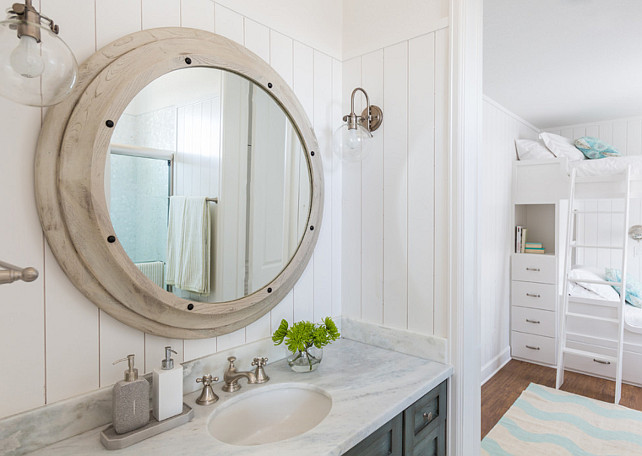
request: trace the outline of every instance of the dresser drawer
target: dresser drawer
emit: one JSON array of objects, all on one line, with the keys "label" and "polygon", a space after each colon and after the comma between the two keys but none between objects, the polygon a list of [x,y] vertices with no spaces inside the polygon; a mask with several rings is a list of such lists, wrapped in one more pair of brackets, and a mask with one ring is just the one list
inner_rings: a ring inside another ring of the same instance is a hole
[{"label": "dresser drawer", "polygon": [[511,329],[520,332],[546,336],[554,338],[556,334],[555,317],[556,313],[551,311],[523,307],[511,306]]},{"label": "dresser drawer", "polygon": [[[591,358],[570,353],[564,355],[564,368],[582,372],[602,377],[615,378],[615,365],[598,356]],[[612,350],[607,348],[577,342],[572,340],[568,340],[566,345],[570,348],[611,356],[616,356],[616,350]],[[623,368],[627,365],[623,362]]]},{"label": "dresser drawer", "polygon": [[535,282],[552,284],[556,283],[556,257],[553,255],[529,254],[516,254],[512,256],[512,279],[514,280]]},{"label": "dresser drawer", "polygon": [[556,353],[555,352],[556,346],[554,338],[543,336],[512,331],[511,334],[511,349],[513,357],[532,361],[544,364],[555,364]]},{"label": "dresser drawer", "polygon": [[513,281],[511,285],[511,304],[523,307],[528,307],[552,311],[556,311],[556,286],[553,284],[546,284],[534,282]]},{"label": "dresser drawer", "polygon": [[411,456],[440,455],[445,454],[444,438],[439,438],[445,428],[447,401],[447,381],[443,381],[440,385],[429,392],[403,412],[404,420],[404,456]]}]

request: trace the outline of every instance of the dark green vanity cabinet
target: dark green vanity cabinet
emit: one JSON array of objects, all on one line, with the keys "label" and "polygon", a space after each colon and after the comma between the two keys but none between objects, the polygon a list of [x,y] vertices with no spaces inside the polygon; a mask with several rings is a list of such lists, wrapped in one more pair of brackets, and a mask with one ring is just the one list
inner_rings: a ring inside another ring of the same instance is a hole
[{"label": "dark green vanity cabinet", "polygon": [[412,405],[344,454],[344,456],[445,456],[446,421],[447,411],[447,381],[444,381]]}]

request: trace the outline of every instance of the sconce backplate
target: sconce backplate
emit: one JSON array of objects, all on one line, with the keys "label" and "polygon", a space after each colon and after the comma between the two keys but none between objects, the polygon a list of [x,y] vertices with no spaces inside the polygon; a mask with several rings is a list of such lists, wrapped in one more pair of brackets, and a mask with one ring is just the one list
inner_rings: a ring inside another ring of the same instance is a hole
[{"label": "sconce backplate", "polygon": [[[371,105],[370,108],[371,119],[370,128],[370,132],[377,130],[381,124],[383,120],[383,114],[382,109],[375,105]],[[365,120],[368,115],[367,108],[361,113],[361,117]],[[363,126],[367,128],[367,124]]]}]

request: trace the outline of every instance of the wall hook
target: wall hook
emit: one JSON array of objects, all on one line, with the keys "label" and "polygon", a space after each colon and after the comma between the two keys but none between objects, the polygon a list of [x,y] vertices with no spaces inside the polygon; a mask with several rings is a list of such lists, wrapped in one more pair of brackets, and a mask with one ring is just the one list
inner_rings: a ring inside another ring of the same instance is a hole
[{"label": "wall hook", "polygon": [[0,283],[1,284],[11,283],[17,280],[22,280],[26,282],[31,282],[37,279],[39,275],[39,273],[35,268],[31,267],[24,268],[20,268],[11,264],[0,261]]}]

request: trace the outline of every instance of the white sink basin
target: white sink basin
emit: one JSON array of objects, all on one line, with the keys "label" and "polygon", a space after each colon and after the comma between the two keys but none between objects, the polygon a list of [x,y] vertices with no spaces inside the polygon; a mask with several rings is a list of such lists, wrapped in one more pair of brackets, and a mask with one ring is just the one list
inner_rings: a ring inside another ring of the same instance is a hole
[{"label": "white sink basin", "polygon": [[219,406],[209,419],[208,428],[211,435],[223,442],[235,445],[259,445],[284,440],[301,434],[317,426],[328,414],[332,406],[332,400],[328,393],[317,387],[299,383],[290,383],[272,385],[253,391],[244,392],[240,395]]}]

